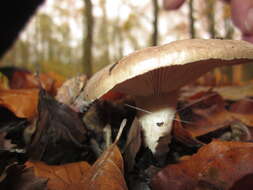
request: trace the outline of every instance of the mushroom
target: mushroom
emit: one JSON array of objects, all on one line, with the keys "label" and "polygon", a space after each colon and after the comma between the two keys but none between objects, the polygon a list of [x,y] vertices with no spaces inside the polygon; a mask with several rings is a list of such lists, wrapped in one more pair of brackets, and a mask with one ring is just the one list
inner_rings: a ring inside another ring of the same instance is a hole
[{"label": "mushroom", "polygon": [[151,150],[157,156],[166,154],[169,150],[170,135],[172,128],[172,122],[176,112],[178,94],[180,87],[190,83],[205,73],[216,67],[227,65],[246,63],[253,61],[253,45],[245,41],[233,40],[207,39],[190,39],[186,40],[181,40],[160,46],[146,48],[135,52],[125,57],[116,63],[108,66],[98,72],[90,78],[84,90],[84,96],[87,101],[94,101],[110,91],[120,92],[133,96],[138,107],[146,111],[138,111],[137,116],[142,127],[144,135],[144,142]]}]

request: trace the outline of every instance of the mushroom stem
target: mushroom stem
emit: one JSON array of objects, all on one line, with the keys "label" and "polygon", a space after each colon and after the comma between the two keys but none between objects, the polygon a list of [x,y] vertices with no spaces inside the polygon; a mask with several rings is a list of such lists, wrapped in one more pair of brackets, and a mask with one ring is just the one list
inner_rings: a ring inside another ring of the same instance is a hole
[{"label": "mushroom stem", "polygon": [[178,95],[178,91],[174,91],[166,94],[155,95],[147,97],[140,96],[136,97],[136,105],[141,108],[146,110],[148,112],[138,111],[137,116],[142,127],[144,135],[144,142],[147,147],[149,147],[152,152],[157,156],[166,154],[169,150],[168,144],[170,143],[171,137],[170,132],[171,134],[173,119],[176,112],[177,101]]}]

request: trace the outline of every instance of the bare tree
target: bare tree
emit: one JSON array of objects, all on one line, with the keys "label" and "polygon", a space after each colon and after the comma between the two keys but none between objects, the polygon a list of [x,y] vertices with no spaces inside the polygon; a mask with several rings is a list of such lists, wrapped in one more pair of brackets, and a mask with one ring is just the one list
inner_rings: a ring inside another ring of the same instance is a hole
[{"label": "bare tree", "polygon": [[92,75],[92,55],[93,37],[93,32],[94,20],[92,12],[93,8],[93,6],[91,0],[84,0],[85,5],[84,14],[84,33],[83,52],[83,60],[82,60],[84,72],[88,77]]},{"label": "bare tree", "polygon": [[217,36],[216,37],[215,24],[215,13],[214,8],[215,4],[215,0],[208,0],[207,3],[207,14],[209,25],[209,30],[210,38],[216,38]]},{"label": "bare tree", "polygon": [[189,23],[190,29],[190,36],[191,38],[195,38],[196,37],[195,26],[194,28],[195,23],[194,14],[194,5],[193,7],[194,3],[194,0],[190,0],[188,4],[189,6],[189,19],[190,25]]},{"label": "bare tree", "polygon": [[152,41],[152,45],[155,46],[158,44],[158,39],[159,35],[158,26],[159,12],[159,8],[158,1],[156,0],[152,0],[153,6],[153,19],[154,17],[153,24],[153,28]]}]

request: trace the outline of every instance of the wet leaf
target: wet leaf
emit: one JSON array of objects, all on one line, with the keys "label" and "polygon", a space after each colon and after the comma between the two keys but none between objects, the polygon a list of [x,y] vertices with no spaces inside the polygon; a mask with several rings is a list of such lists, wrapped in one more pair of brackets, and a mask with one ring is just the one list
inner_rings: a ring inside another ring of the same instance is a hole
[{"label": "wet leaf", "polygon": [[84,143],[87,139],[87,132],[78,114],[66,105],[58,102],[43,90],[40,91],[38,110],[38,118],[36,130],[32,140],[32,143],[28,145],[27,150],[30,157],[35,160],[43,160],[51,164],[55,164],[78,161],[78,160],[83,159],[84,153],[87,147]]},{"label": "wet leaf", "polygon": [[5,171],[0,178],[1,178],[0,183],[0,189],[7,190],[33,190],[47,190],[46,186],[47,184],[47,180],[42,178],[38,177],[35,176],[33,170],[29,168],[25,168],[25,166],[23,165],[13,164],[9,166],[8,166]]},{"label": "wet leaf", "polygon": [[[153,189],[157,189],[161,190],[165,189],[182,190],[192,190],[196,189],[200,190],[209,189],[229,190],[232,186],[245,177],[253,174],[253,143],[234,142],[230,142],[214,141],[213,142],[201,148],[198,153],[181,162],[177,164],[169,165],[165,168],[161,170],[158,174],[153,177],[152,181],[152,185]],[[241,184],[241,187],[245,185],[246,184]],[[251,176],[251,181],[253,180]]]},{"label": "wet leaf", "polygon": [[48,185],[47,183],[48,190],[85,190],[83,186],[84,186],[82,180],[84,177],[88,172],[90,168],[90,165],[86,162],[80,162],[62,165],[56,166],[50,166],[45,164],[41,162],[27,162],[25,166],[29,168],[33,166],[35,175],[39,177],[43,177],[44,179],[48,179]]},{"label": "wet leaf", "polygon": [[8,109],[14,113],[17,117],[24,118],[30,118],[36,115],[37,111],[36,112],[38,101],[38,94],[39,90],[37,89],[11,89],[9,90],[0,90],[0,105]]},{"label": "wet leaf", "polygon": [[[0,149],[0,181],[3,180],[3,175],[6,176],[6,170],[9,166],[14,165],[17,163],[23,164],[27,159],[26,155],[23,153],[18,153],[13,151],[11,152],[7,150]],[[2,174],[2,178],[1,176]]]}]

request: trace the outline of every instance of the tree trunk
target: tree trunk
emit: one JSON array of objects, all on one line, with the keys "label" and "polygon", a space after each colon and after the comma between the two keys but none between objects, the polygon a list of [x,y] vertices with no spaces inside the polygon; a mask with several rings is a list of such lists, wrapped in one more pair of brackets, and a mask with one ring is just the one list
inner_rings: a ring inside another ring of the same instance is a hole
[{"label": "tree trunk", "polygon": [[101,39],[103,43],[104,49],[103,55],[102,60],[103,58],[102,62],[106,65],[110,64],[110,58],[109,47],[108,24],[107,15],[106,4],[106,0],[101,0],[100,3],[100,5],[102,9],[103,14],[101,26],[101,31],[100,31],[102,35],[102,38]]},{"label": "tree trunk", "polygon": [[[231,14],[230,5],[225,3],[224,4],[223,11],[224,27],[225,33],[224,38],[227,39],[233,39],[234,31],[233,24],[231,18]],[[233,67],[223,67],[222,69],[224,70],[222,70],[226,75],[227,77],[229,82],[231,83],[233,80]]]},{"label": "tree trunk", "polygon": [[209,26],[209,30],[210,38],[216,38],[217,36],[216,37],[215,24],[215,12],[214,10],[215,0],[208,0],[207,3],[207,10]]},{"label": "tree trunk", "polygon": [[195,26],[194,28],[195,23],[194,14],[194,7],[193,9],[194,0],[190,0],[188,6],[189,4],[189,17],[190,25],[189,23],[190,29],[190,36],[191,38],[195,38],[196,37]]},{"label": "tree trunk", "polygon": [[159,10],[159,8],[158,1],[156,0],[152,0],[153,4],[153,19],[154,17],[153,23],[153,27],[152,42],[152,46],[156,46],[158,43],[158,39],[159,35],[158,26]]},{"label": "tree trunk", "polygon": [[89,78],[92,74],[92,55],[93,37],[93,32],[94,20],[93,16],[92,11],[93,6],[91,0],[84,0],[85,5],[84,16],[84,33],[83,52],[83,59],[82,61],[84,74],[85,73]]}]

